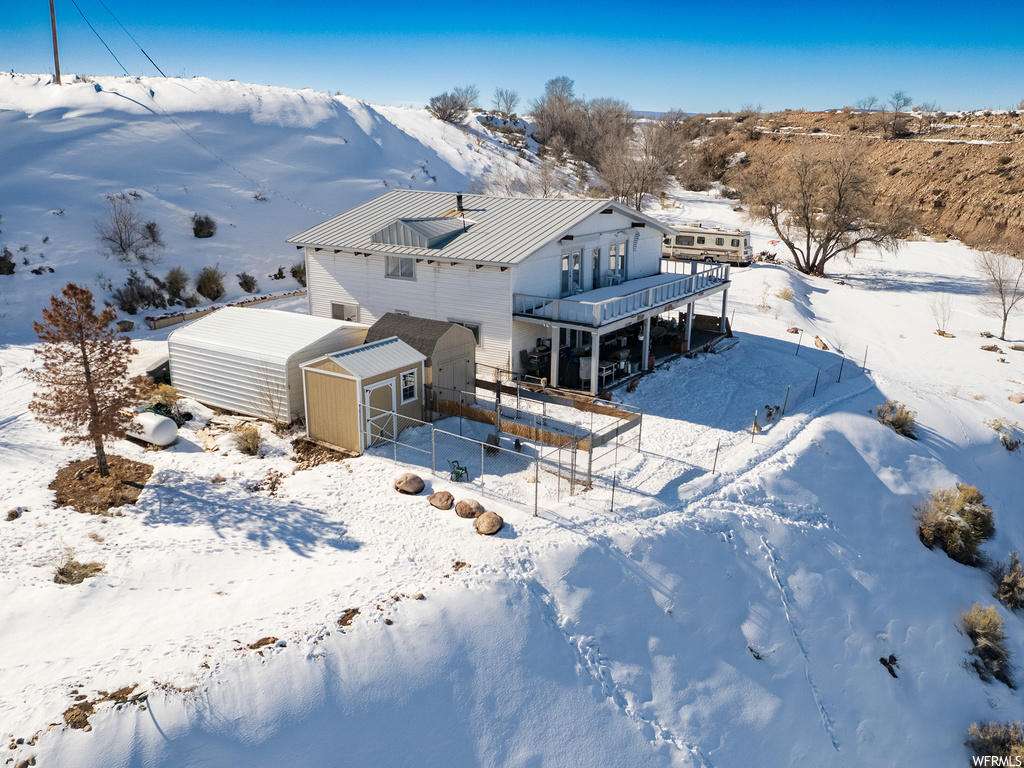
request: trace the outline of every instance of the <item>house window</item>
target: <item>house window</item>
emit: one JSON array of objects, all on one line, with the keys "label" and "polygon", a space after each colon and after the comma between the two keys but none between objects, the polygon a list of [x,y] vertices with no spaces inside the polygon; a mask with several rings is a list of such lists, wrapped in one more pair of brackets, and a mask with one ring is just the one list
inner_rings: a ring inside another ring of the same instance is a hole
[{"label": "house window", "polygon": [[480,345],[481,333],[481,328],[480,324],[471,322],[448,318],[448,322],[463,326],[471,330],[478,346]]},{"label": "house window", "polygon": [[331,318],[335,319],[354,322],[358,322],[359,314],[359,307],[355,304],[337,303],[331,302]]},{"label": "house window", "polygon": [[627,247],[627,243],[623,241],[616,243],[612,243],[609,250],[609,271],[621,279],[625,279],[625,274]]},{"label": "house window", "polygon": [[705,243],[705,237],[703,236],[698,236],[697,239],[697,244],[700,245],[704,245]]},{"label": "house window", "polygon": [[385,256],[386,278],[403,279],[411,280],[415,279],[414,267],[415,263],[414,259],[410,258],[393,256]]},{"label": "house window", "polygon": [[416,399],[416,395],[417,373],[415,369],[401,373],[401,401],[403,405]]},{"label": "house window", "polygon": [[724,245],[724,238],[718,237],[720,238],[716,238],[715,242],[716,246],[720,246]]}]

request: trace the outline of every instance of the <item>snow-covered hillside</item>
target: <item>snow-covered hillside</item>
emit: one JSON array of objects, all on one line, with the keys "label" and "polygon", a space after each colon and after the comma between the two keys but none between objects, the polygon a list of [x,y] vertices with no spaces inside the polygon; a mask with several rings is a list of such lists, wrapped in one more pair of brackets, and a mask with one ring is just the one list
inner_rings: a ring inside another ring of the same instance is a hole
[{"label": "snow-covered hillside", "polygon": [[[377,108],[342,97],[201,80],[103,80],[56,89],[28,76],[0,75],[0,131],[5,169],[0,178],[0,240],[19,255],[18,271],[0,278],[0,730],[12,765],[35,755],[39,766],[671,766],[965,764],[965,734],[971,721],[1022,719],[1021,695],[999,683],[983,683],[966,664],[970,644],[957,622],[973,602],[992,603],[990,578],[919,543],[912,507],[932,490],[962,481],[978,485],[995,511],[996,534],[983,548],[995,560],[1024,547],[1024,455],[1005,451],[986,419],[1024,420],[1009,395],[1024,391],[1024,352],[982,352],[979,333],[995,325],[980,313],[972,252],[958,243],[909,242],[897,258],[870,252],[832,266],[834,279],[809,279],[775,264],[734,271],[730,299],[738,344],[722,354],[677,360],[616,397],[644,409],[643,453],[622,455],[613,513],[607,486],[547,505],[540,515],[485,497],[509,524],[496,538],[480,537],[466,521],[390,490],[400,466],[370,455],[294,473],[288,441],[265,429],[266,453],[253,459],[229,447],[209,455],[190,424],[172,449],[151,453],[122,441],[111,452],[155,465],[138,503],[117,517],[96,517],[54,507],[49,484],[58,468],[89,451],[66,448],[28,413],[33,318],[65,281],[123,276],[126,266],[99,256],[92,227],[109,191],[139,190],[146,217],[161,219],[168,243],[160,268],[218,263],[230,274],[247,268],[260,277],[295,260],[282,241],[323,216],[272,194],[262,203],[232,165],[271,191],[331,214],[395,185],[466,190],[501,157],[501,149],[415,111]],[[650,213],[667,221],[749,226],[728,200],[677,190]],[[54,585],[49,563],[62,541],[105,570],[77,587]],[[75,703],[134,684],[145,702],[96,704],[89,731],[64,728],[62,714]],[[816,371],[840,360],[809,345],[814,335],[847,351],[853,372],[866,357],[868,371],[808,393]],[[871,411],[890,398],[917,410],[922,439],[910,441],[877,422]],[[793,393],[786,416],[752,439],[752,410],[780,402]],[[953,299],[952,339],[935,336],[931,300],[944,293]],[[999,607],[1014,658],[1024,659],[1023,618]],[[161,353],[169,330],[132,332],[145,359]],[[195,211],[222,222],[214,239],[195,240],[187,223]],[[146,102],[147,88],[179,124],[224,159],[215,160]],[[272,469],[285,474],[275,497],[254,488]],[[35,276],[21,266],[20,244],[32,244],[24,256],[55,269]],[[892,653],[899,659],[896,679],[878,661]],[[755,232],[754,250],[772,249],[766,232]],[[431,490],[466,488],[429,476]],[[804,329],[801,353],[787,328]],[[1009,335],[1024,335],[1019,315]]]}]

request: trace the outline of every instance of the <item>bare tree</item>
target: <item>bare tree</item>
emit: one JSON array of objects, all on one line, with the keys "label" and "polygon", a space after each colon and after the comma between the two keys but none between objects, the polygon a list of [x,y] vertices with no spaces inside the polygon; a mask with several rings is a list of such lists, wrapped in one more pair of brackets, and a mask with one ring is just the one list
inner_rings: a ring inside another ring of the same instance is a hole
[{"label": "bare tree", "polygon": [[986,284],[987,294],[983,302],[983,307],[988,313],[1001,320],[1000,340],[1005,340],[1006,325],[1009,317],[1024,297],[1024,257],[990,252],[982,252],[975,259],[976,267],[981,274]]},{"label": "bare tree", "polygon": [[897,90],[890,95],[888,104],[892,110],[891,115],[888,121],[890,137],[894,139],[902,135],[906,132],[906,117],[905,112],[912,103],[912,97],[903,90]]},{"label": "bare tree", "polygon": [[33,329],[44,344],[34,352],[41,357],[41,367],[23,371],[36,386],[29,408],[42,423],[64,432],[62,443],[92,443],[95,449],[100,477],[109,477],[109,469],[103,440],[123,437],[134,416],[127,410],[138,401],[141,381],[128,378],[128,364],[131,356],[137,353],[129,338],[118,335],[112,324],[117,314],[112,307],[95,314],[92,294],[87,288],[68,283],[62,291],[63,300],[53,295],[49,309],[42,309],[44,323],[33,322]]},{"label": "bare tree", "polygon": [[916,108],[920,115],[920,119],[922,130],[928,133],[933,132],[938,121],[941,111],[935,100],[928,102],[924,102]]},{"label": "bare tree", "polygon": [[514,113],[520,100],[519,94],[514,90],[500,87],[496,87],[493,94],[492,103],[494,110],[504,115],[508,116]]},{"label": "bare tree", "polygon": [[806,274],[823,276],[827,263],[840,254],[852,252],[860,245],[873,244],[890,251],[897,251],[903,237],[912,230],[910,214],[898,201],[878,206],[874,204],[875,191],[862,156],[853,150],[819,146],[806,148],[782,163],[771,164],[762,157],[755,158],[735,181],[749,207],[750,218],[768,222],[793,256],[798,270]]},{"label": "bare tree", "polygon": [[159,226],[155,221],[144,222],[129,196],[122,192],[106,195],[109,207],[106,217],[95,221],[95,231],[100,242],[110,254],[125,262],[136,260],[140,262],[154,261],[154,250],[164,245]]},{"label": "bare tree", "polygon": [[948,330],[948,326],[954,309],[954,304],[952,298],[949,294],[941,294],[936,296],[931,300],[930,305],[932,315],[937,325],[937,329],[944,333]]},{"label": "bare tree", "polygon": [[861,129],[866,131],[869,118],[875,111],[879,104],[879,99],[872,95],[855,102],[854,106],[861,114]]},{"label": "bare tree", "polygon": [[455,87],[452,92],[453,96],[460,101],[462,105],[467,111],[480,107],[479,99],[480,93],[476,85],[470,84],[470,85]]}]

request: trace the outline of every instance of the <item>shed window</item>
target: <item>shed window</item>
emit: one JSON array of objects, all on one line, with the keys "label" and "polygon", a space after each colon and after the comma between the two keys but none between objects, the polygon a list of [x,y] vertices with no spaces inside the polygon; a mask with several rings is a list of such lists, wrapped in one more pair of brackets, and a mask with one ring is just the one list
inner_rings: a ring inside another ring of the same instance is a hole
[{"label": "shed window", "polygon": [[448,318],[448,322],[463,326],[471,330],[472,331],[477,345],[480,346],[481,332],[481,327],[479,323],[469,322],[451,318]]},{"label": "shed window", "polygon": [[415,279],[415,273],[414,269],[415,261],[411,258],[393,256],[387,255],[385,258],[386,277],[390,278],[411,280]]},{"label": "shed window", "polygon": [[401,399],[403,405],[416,399],[416,393],[417,373],[415,369],[401,373]]}]

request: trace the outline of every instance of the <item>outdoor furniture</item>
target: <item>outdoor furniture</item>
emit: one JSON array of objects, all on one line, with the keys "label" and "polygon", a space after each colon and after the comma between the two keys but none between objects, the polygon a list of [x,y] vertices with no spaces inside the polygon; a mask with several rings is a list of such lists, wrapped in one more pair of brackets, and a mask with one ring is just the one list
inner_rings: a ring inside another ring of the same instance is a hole
[{"label": "outdoor furniture", "polygon": [[527,374],[540,377],[540,359],[525,349],[520,351],[520,359],[521,365]]},{"label": "outdoor furniture", "polygon": [[604,387],[607,383],[608,379],[611,378],[618,364],[617,362],[600,362],[599,367],[599,386]]},{"label": "outdoor furniture", "polygon": [[582,388],[587,389],[590,387],[591,373],[592,358],[588,356],[586,357],[581,357],[579,361],[579,376]]},{"label": "outdoor furniture", "polygon": [[458,460],[448,460],[450,468],[450,480],[453,482],[469,481],[468,469],[460,464]]}]

